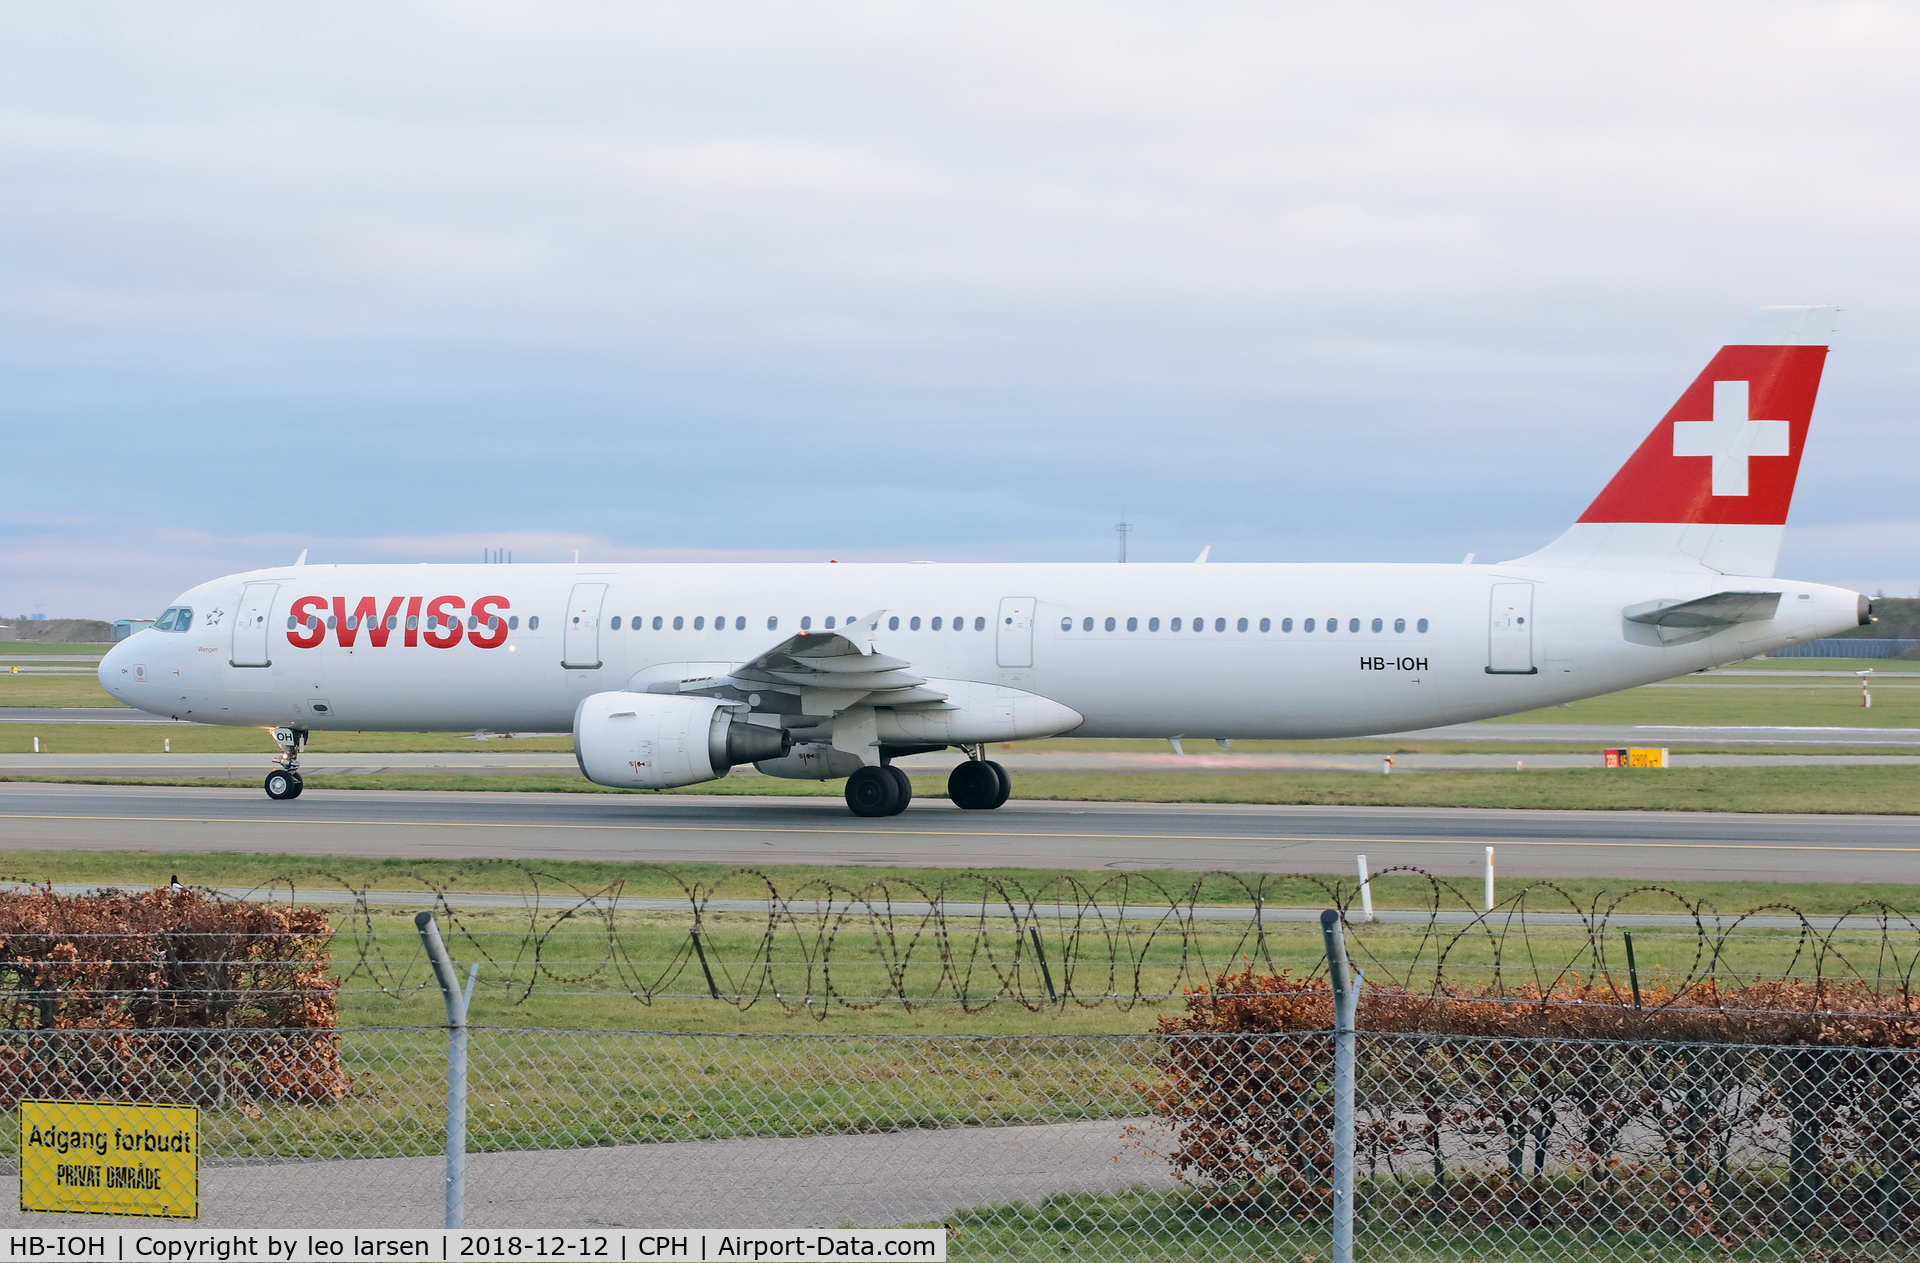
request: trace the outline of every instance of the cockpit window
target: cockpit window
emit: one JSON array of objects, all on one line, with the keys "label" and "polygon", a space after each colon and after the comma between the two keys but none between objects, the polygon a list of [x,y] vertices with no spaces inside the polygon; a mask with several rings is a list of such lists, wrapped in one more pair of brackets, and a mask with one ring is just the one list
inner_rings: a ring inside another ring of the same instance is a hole
[{"label": "cockpit window", "polygon": [[176,632],[186,632],[192,624],[194,614],[190,608],[179,608],[172,630]]},{"label": "cockpit window", "polygon": [[169,608],[161,615],[154,625],[155,631],[171,631],[173,627],[173,622],[178,612],[176,609]]},{"label": "cockpit window", "polygon": [[192,624],[193,611],[186,607],[170,607],[153,623],[154,630],[165,632],[186,632]]}]

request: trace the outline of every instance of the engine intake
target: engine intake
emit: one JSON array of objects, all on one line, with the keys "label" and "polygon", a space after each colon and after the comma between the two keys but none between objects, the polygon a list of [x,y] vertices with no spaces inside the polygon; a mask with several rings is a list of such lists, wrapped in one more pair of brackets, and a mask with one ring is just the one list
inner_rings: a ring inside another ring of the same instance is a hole
[{"label": "engine intake", "polygon": [[575,710],[574,733],[576,759],[584,776],[596,784],[625,788],[671,788],[716,779],[736,765],[781,758],[791,749],[791,736],[786,730],[747,722],[734,704],[709,698],[608,691],[586,697]]}]

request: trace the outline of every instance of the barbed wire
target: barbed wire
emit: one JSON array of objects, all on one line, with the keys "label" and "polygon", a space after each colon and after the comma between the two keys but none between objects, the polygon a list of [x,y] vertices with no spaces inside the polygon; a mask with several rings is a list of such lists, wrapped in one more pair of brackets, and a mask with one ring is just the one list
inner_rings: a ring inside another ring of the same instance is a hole
[{"label": "barbed wire", "polygon": [[[330,940],[333,977],[344,993],[416,994],[433,985],[411,926],[397,927],[384,914],[424,907],[434,911],[457,958],[480,963],[483,986],[519,1005],[546,993],[629,997],[641,1004],[700,997],[744,1010],[765,1004],[822,1018],[833,1011],[948,1004],[970,1013],[1009,1004],[1036,1011],[1152,1006],[1238,969],[1319,974],[1318,902],[1347,916],[1350,953],[1369,979],[1422,995],[1553,996],[1575,984],[1602,1002],[1622,1003],[1646,981],[1654,1004],[1703,985],[1728,991],[1769,979],[1798,978],[1906,997],[1920,962],[1920,920],[1885,902],[1867,899],[1836,915],[1810,915],[1783,901],[1728,914],[1671,886],[1644,885],[1588,897],[1551,881],[1534,882],[1486,909],[1449,880],[1412,865],[1380,870],[1371,879],[1414,878],[1424,895],[1411,910],[1383,911],[1370,927],[1356,910],[1358,884],[1315,874],[1205,872],[1180,877],[1122,872],[1091,881],[1074,874],[963,873],[927,882],[899,876],[859,886],[820,877],[783,890],[775,874],[745,866],[702,881],[653,865],[628,878],[594,886],[517,861],[485,861],[451,872],[397,871],[361,882],[318,868],[290,872],[246,892],[197,888],[208,900],[338,905]],[[24,939],[59,940],[58,925],[9,932],[7,953],[19,961],[38,957]],[[1651,934],[1661,961],[1628,963],[1626,933]]]}]

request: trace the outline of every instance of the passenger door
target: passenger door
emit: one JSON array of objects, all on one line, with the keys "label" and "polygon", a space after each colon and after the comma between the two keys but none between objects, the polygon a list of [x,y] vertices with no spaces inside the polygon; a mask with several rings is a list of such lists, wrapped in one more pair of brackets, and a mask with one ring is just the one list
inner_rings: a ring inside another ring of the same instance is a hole
[{"label": "passenger door", "polygon": [[599,649],[599,628],[601,611],[608,585],[604,583],[577,583],[572,587],[564,627],[563,666],[570,668],[598,669],[602,664]]},{"label": "passenger door", "polygon": [[233,621],[230,665],[236,667],[268,667],[272,666],[268,648],[273,604],[278,585],[273,583],[251,583],[246,585]]},{"label": "passenger door", "polygon": [[997,630],[997,660],[1000,667],[1028,667],[1032,666],[1033,622],[1037,602],[1031,597],[1008,597],[1000,602]]},{"label": "passenger door", "polygon": [[1494,583],[1491,596],[1488,664],[1485,671],[1490,674],[1537,674],[1533,659],[1533,621],[1532,617],[1533,583]]}]

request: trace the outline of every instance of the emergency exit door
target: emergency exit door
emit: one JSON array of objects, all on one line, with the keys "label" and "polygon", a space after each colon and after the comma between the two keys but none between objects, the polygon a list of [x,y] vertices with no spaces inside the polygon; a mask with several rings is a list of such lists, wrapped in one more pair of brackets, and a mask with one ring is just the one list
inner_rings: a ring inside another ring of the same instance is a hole
[{"label": "emergency exit door", "polygon": [[233,618],[230,665],[236,667],[270,667],[269,643],[272,609],[278,585],[270,583],[250,583],[245,586],[238,608]]},{"label": "emergency exit door", "polygon": [[1497,583],[1492,586],[1487,674],[1537,674],[1533,657],[1533,583]]},{"label": "emergency exit door", "polygon": [[601,611],[608,585],[604,583],[578,583],[572,587],[564,627],[563,667],[570,668],[598,669],[602,664],[599,647],[599,630]]},{"label": "emergency exit door", "polygon": [[1033,623],[1036,601],[1030,597],[1012,597],[1001,600],[997,625],[997,660],[1000,667],[1028,667],[1032,666]]}]

